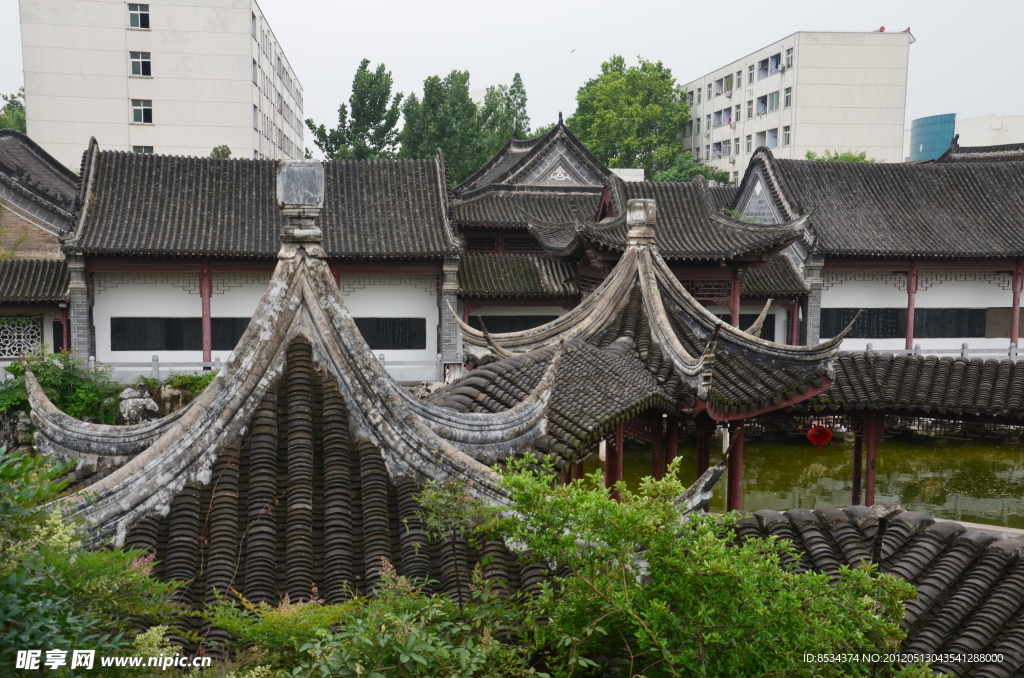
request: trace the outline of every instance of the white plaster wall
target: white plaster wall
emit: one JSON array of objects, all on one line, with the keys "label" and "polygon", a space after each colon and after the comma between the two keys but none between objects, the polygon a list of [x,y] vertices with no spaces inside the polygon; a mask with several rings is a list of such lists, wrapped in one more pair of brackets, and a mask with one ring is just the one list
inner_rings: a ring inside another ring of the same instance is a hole
[{"label": "white plaster wall", "polygon": [[426,350],[372,351],[377,356],[384,355],[386,369],[398,381],[434,381],[438,379],[436,363],[438,351],[437,339],[439,312],[437,291],[438,281],[435,275],[395,275],[341,275],[340,288],[345,304],[353,317],[401,317],[426,319]]},{"label": "white plaster wall", "polygon": [[[769,315],[775,315],[775,336],[773,340],[777,343],[788,344],[788,331],[789,327],[786,316],[787,308],[783,306],[773,304],[769,311]],[[741,305],[740,310],[741,315],[754,314],[759,314],[763,310],[763,306]],[[709,312],[718,315],[724,314],[728,317],[730,312],[728,308],[712,305],[706,307]],[[745,331],[748,327],[741,327]]]},{"label": "white plaster wall", "polygon": [[[215,145],[228,144],[234,157],[302,157],[302,89],[255,0],[179,0],[172,4],[150,4],[150,30],[128,28],[127,3],[114,0],[19,0],[29,136],[64,164],[77,171],[89,137],[95,135],[102,149],[131,151],[133,145],[154,146],[154,153],[206,157]],[[154,124],[131,124],[130,99],[152,99]],[[129,51],[150,52],[153,77],[131,77]],[[258,75],[254,83],[252,61],[256,59]],[[254,121],[254,103],[262,114]],[[277,95],[283,98],[281,110],[277,110]]]},{"label": "white plaster wall", "polygon": [[1024,142],[1024,116],[1006,116],[989,115],[955,121],[954,132],[960,135],[958,142],[959,146],[978,146],[1011,144]]},{"label": "white plaster wall", "polygon": [[215,273],[213,275],[213,288],[211,298],[211,317],[252,317],[264,292],[271,278],[271,273]]},{"label": "white plaster wall", "polygon": [[[93,275],[94,302],[93,313],[96,341],[96,357],[98,362],[149,362],[153,355],[158,355],[161,362],[202,362],[202,351],[112,351],[110,319],[116,317],[202,317],[202,311],[198,274],[98,274]],[[223,360],[227,354],[218,356]]]}]

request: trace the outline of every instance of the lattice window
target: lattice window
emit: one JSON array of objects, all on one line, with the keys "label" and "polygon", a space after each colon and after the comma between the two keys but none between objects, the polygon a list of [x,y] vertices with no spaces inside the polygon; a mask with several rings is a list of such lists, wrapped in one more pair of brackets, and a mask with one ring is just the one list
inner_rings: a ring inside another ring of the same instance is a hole
[{"label": "lattice window", "polygon": [[[921,308],[915,310],[914,338],[969,338],[986,336],[987,309]],[[852,338],[900,338],[906,336],[906,308],[884,309],[865,309],[847,337]],[[830,308],[821,310],[821,338],[832,337],[842,330],[857,314],[860,309],[850,308]]]},{"label": "lattice window", "polygon": [[470,236],[466,238],[467,246],[467,250],[470,252],[494,252],[496,248],[496,241],[494,236]]},{"label": "lattice window", "polygon": [[379,318],[357,317],[353,319],[363,337],[372,350],[426,350],[426,318]]},{"label": "lattice window", "polygon": [[[472,315],[469,323],[471,327],[482,331],[484,325],[488,332],[494,334],[517,332],[535,328],[558,319],[558,315],[525,315],[511,316],[489,315],[482,316]],[[483,322],[481,326],[481,317]]]},{"label": "lattice window", "polygon": [[510,236],[506,235],[504,238],[504,251],[512,253],[539,253],[544,251],[539,243],[531,236]]},{"label": "lattice window", "polygon": [[0,317],[0,357],[7,358],[17,357],[21,353],[30,353],[43,342],[42,327],[42,322],[41,318],[23,317]]},{"label": "lattice window", "polygon": [[682,284],[693,297],[705,305],[719,305],[728,307],[731,303],[732,285],[732,280],[680,280]]}]

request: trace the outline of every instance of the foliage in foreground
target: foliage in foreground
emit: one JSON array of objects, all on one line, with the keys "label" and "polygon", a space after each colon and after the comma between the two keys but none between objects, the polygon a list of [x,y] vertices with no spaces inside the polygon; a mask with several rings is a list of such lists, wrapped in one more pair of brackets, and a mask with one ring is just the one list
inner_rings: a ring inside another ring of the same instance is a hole
[{"label": "foliage in foreground", "polygon": [[23,134],[27,133],[25,99],[25,92],[23,86],[15,94],[7,95],[0,95],[5,104],[0,108],[0,129],[12,129]]},{"label": "foliage in foreground", "polygon": [[[174,611],[169,599],[175,585],[159,582],[149,575],[150,561],[137,551],[113,550],[86,550],[58,510],[44,505],[58,495],[64,485],[57,480],[68,469],[50,466],[38,457],[8,454],[0,447],[0,667],[13,667],[18,649],[95,649],[98,655],[132,655],[132,638],[137,632],[131,622],[132,617],[162,618]],[[111,676],[121,675],[117,669],[103,669]],[[125,675],[139,675],[139,670],[125,670]]]},{"label": "foliage in foreground", "polygon": [[814,161],[841,162],[853,162],[876,163],[875,159],[867,157],[865,150],[855,154],[850,150],[843,152],[833,151],[826,149],[822,155],[819,155],[813,151],[807,151],[804,159]]},{"label": "foliage in foreground", "polygon": [[[27,355],[26,359],[43,390],[54,405],[67,414],[78,419],[88,418],[98,423],[114,425],[117,421],[119,404],[118,393],[123,387],[110,380],[109,371],[83,369],[81,361],[74,360],[70,352],[48,353],[43,346],[40,353]],[[13,408],[27,413],[30,409],[24,378],[24,368],[16,361],[5,368],[14,378],[0,383],[0,412]]]}]

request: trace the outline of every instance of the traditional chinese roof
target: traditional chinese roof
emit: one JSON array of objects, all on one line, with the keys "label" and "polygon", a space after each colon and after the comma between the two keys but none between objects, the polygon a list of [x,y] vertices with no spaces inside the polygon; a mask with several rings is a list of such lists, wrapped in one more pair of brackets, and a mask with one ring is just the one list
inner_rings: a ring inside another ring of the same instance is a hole
[{"label": "traditional chinese roof", "polygon": [[[937,521],[926,514],[878,505],[872,507],[854,506],[844,509],[793,509],[783,513],[763,509],[737,523],[737,535],[742,539],[773,536],[793,544],[798,558],[784,558],[783,564],[801,571],[814,571],[836,576],[840,567],[876,563],[880,571],[908,581],[917,588],[917,599],[907,602],[901,626],[907,633],[901,652],[927,655],[948,654],[948,658],[932,664],[932,669],[943,674],[979,676],[1017,676],[1024,662],[1024,633],[1018,612],[1024,602],[1024,539],[1003,539],[989,531],[970,529],[951,521]],[[999,657],[997,662],[972,661],[972,655]]]},{"label": "traditional chinese roof", "polygon": [[885,410],[956,415],[969,414],[1019,419],[1024,418],[1024,363],[1005,360],[892,354],[873,352],[841,352],[835,360],[835,380],[831,389],[799,406],[815,410]]},{"label": "traditional chinese roof", "polygon": [[[102,151],[92,142],[84,160],[82,204],[89,207],[78,213],[75,233],[65,242],[69,251],[98,255],[161,256],[276,257],[279,231],[285,222],[274,199],[278,162],[270,160],[218,159]],[[459,251],[448,217],[447,169],[441,154],[430,160],[325,161],[325,206],[318,219],[329,258],[439,258]]]},{"label": "traditional chinese roof", "polygon": [[0,261],[0,304],[17,303],[44,303],[64,301],[67,299],[68,271],[65,260],[47,259],[14,259]]},{"label": "traditional chinese roof", "polygon": [[575,269],[570,263],[562,261],[555,262],[545,255],[529,254],[467,254],[462,256],[458,275],[460,294],[469,297],[546,297],[565,298],[578,296],[579,290],[575,281]]},{"label": "traditional chinese roof", "polygon": [[719,207],[735,190],[726,188],[709,188],[703,177],[696,177],[689,182],[627,182],[614,175],[605,180],[614,215],[595,223],[577,218],[560,223],[530,224],[530,230],[550,254],[557,255],[574,251],[581,237],[600,246],[623,251],[627,245],[626,204],[633,199],[654,199],[658,202],[659,224],[656,237],[660,254],[667,259],[704,260],[721,260],[776,251],[801,238],[805,232],[799,215],[790,223],[782,225],[763,225],[748,223],[728,215]]},{"label": "traditional chinese roof", "polygon": [[783,221],[805,214],[812,243],[809,250],[833,256],[862,256],[981,257],[1000,258],[1024,256],[1024,162],[952,163],[930,163],[926,164],[830,162],[776,159],[767,148],[761,148],[753,155],[743,181],[736,209],[745,212],[755,190],[762,185],[771,197],[771,206]]},{"label": "traditional chinese roof", "polygon": [[14,130],[2,129],[0,133],[0,197],[28,217],[39,220],[58,232],[67,228],[71,221],[78,190],[78,177],[46,152],[28,137]]},{"label": "traditional chinese roof", "polygon": [[786,297],[807,294],[809,290],[809,286],[797,266],[789,256],[782,254],[772,258],[768,266],[747,269],[744,276],[743,295],[753,297],[770,297],[775,296]]},{"label": "traditional chinese roof", "polygon": [[952,145],[934,162],[939,163],[974,163],[1013,162],[1024,161],[1024,143],[971,147],[962,147],[957,144],[959,134],[955,135]]},{"label": "traditional chinese roof", "polygon": [[466,200],[458,200],[453,203],[453,222],[459,226],[504,227],[526,228],[532,224],[563,223],[570,222],[580,215],[592,220],[596,214],[601,195],[600,189],[587,191],[568,189],[561,189],[556,191],[536,191],[514,190],[490,191]]},{"label": "traditional chinese roof", "polygon": [[534,190],[584,189],[588,187],[600,191],[605,177],[612,173],[565,126],[560,117],[558,123],[546,133],[533,139],[525,140],[512,139],[482,168],[455,189],[456,198],[466,200],[486,192],[528,188]]}]

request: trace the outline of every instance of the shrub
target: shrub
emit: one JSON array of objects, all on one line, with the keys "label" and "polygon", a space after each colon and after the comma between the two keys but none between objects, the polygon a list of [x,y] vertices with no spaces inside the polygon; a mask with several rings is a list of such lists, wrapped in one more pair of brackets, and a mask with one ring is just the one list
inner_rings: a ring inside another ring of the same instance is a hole
[{"label": "shrub", "polygon": [[[122,387],[111,380],[109,370],[83,370],[81,361],[74,360],[70,352],[48,353],[44,347],[40,354],[27,355],[26,359],[43,390],[54,405],[70,416],[80,419],[88,418],[98,423],[113,424],[117,422],[119,403],[117,396]],[[24,378],[24,369],[20,363],[14,363],[5,368],[15,378],[0,384],[0,411],[14,409],[26,412],[30,410]]]}]

